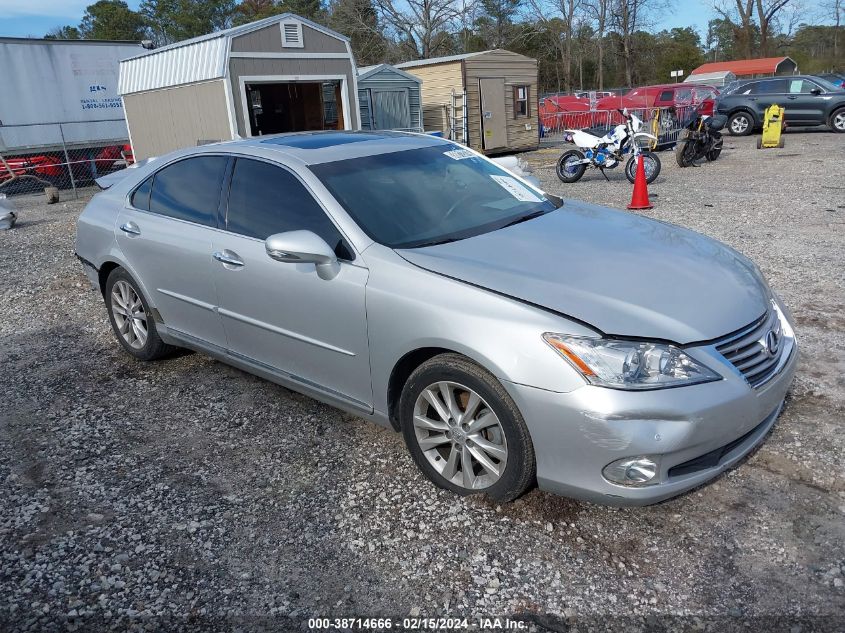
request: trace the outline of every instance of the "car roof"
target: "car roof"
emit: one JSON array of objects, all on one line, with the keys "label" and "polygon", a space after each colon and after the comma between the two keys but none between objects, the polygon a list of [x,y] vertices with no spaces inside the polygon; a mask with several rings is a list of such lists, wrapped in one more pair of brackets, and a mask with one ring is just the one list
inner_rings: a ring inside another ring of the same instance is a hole
[{"label": "car roof", "polygon": [[451,142],[431,135],[413,133],[380,131],[376,132],[358,131],[312,131],[253,137],[193,148],[198,152],[207,151],[219,151],[221,147],[240,153],[269,157],[277,157],[280,153],[305,165],[311,165],[441,145],[445,149],[455,145]]}]

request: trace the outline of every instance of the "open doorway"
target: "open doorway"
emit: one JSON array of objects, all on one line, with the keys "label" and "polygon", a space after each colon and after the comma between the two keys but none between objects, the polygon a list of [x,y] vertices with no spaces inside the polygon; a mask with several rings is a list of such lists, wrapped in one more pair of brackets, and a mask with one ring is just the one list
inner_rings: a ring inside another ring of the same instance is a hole
[{"label": "open doorway", "polygon": [[343,80],[310,81],[246,81],[243,86],[246,99],[247,122],[251,136],[256,136],[279,133],[318,130],[342,130],[346,128],[342,100]]}]

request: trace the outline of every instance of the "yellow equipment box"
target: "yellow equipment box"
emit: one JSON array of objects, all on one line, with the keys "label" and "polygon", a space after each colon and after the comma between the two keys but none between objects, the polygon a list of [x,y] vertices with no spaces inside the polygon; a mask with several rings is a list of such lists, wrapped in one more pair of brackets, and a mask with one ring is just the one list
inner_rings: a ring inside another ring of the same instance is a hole
[{"label": "yellow equipment box", "polygon": [[774,104],[765,110],[762,135],[757,142],[757,148],[784,148],[784,140],[782,137],[782,132],[785,125],[784,120],[785,108]]}]

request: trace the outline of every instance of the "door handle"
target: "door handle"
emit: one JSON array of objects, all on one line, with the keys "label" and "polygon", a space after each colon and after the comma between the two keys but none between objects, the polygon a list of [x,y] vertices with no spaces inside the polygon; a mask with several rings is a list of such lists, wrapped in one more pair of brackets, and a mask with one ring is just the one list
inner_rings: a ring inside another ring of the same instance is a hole
[{"label": "door handle", "polygon": [[237,267],[244,267],[244,262],[239,259],[238,255],[228,250],[213,252],[213,258],[225,265]]},{"label": "door handle", "polygon": [[120,226],[120,230],[129,235],[140,235],[141,232],[138,226],[132,221],[128,221]]},{"label": "door handle", "polygon": [[787,98],[791,100],[793,100],[797,99],[797,96],[788,96]]}]

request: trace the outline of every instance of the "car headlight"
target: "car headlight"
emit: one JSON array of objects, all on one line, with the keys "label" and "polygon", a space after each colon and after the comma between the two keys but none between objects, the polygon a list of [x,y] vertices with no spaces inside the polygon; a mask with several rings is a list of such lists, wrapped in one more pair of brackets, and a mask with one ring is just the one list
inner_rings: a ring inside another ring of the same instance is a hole
[{"label": "car headlight", "polygon": [[556,352],[566,360],[591,384],[615,389],[640,390],[674,387],[720,380],[721,376],[673,345],[641,341],[631,341],[570,336],[546,332],[542,337]]}]

